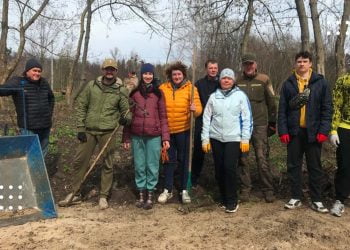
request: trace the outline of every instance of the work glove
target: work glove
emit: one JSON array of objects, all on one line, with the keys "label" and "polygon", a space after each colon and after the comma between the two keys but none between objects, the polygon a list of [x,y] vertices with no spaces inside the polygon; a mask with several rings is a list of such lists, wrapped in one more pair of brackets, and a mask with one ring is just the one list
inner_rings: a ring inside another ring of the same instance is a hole
[{"label": "work glove", "polygon": [[339,143],[340,145],[339,136],[336,134],[332,134],[329,138],[330,142],[336,147],[338,147]]},{"label": "work glove", "polygon": [[88,142],[87,141],[87,137],[85,132],[78,132],[77,137],[78,140],[82,143]]},{"label": "work glove", "polygon": [[211,146],[209,142],[207,143],[202,143],[202,148],[203,152],[208,153],[211,151]]},{"label": "work glove", "polygon": [[119,123],[120,125],[125,126],[130,125],[128,119],[126,119],[126,118],[122,116],[121,118],[120,116]]},{"label": "work glove", "polygon": [[240,144],[240,148],[242,153],[250,152],[249,151],[249,146],[250,148],[249,143],[249,141],[241,141]]},{"label": "work glove", "polygon": [[288,144],[290,141],[290,135],[288,134],[282,134],[280,137],[280,141],[285,144]]},{"label": "work glove", "polygon": [[268,137],[270,137],[276,133],[276,122],[269,122],[268,125],[268,129],[267,133]]},{"label": "work glove", "polygon": [[316,137],[316,139],[318,143],[322,143],[326,141],[328,138],[328,136],[324,134],[320,133],[318,133]]}]

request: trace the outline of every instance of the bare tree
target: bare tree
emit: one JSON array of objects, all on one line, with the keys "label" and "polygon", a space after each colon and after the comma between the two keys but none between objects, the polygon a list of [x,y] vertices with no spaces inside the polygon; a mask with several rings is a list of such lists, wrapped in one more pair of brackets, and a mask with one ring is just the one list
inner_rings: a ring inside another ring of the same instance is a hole
[{"label": "bare tree", "polygon": [[247,51],[248,44],[250,32],[252,25],[253,22],[254,8],[253,4],[254,0],[248,0],[248,17],[247,22],[245,26],[242,40],[241,45],[240,54],[242,55],[246,53]]},{"label": "bare tree", "polygon": [[321,29],[319,18],[319,13],[317,7],[317,0],[310,0],[309,5],[310,5],[311,15],[313,27],[316,52],[316,68],[318,73],[325,75],[325,51],[324,46]]},{"label": "bare tree", "polygon": [[[19,32],[19,44],[16,53],[15,58],[10,62],[8,62],[7,49],[7,43],[9,26],[8,22],[9,0],[3,0],[2,18],[0,42],[0,84],[6,81],[14,71],[20,60],[25,47],[26,39],[26,32],[31,25],[35,22],[49,2],[49,0],[44,0],[41,4],[37,10],[35,10],[29,5],[29,1],[23,2],[19,1],[15,1],[19,10],[20,18],[19,23],[19,27],[14,29]],[[25,23],[25,18],[28,14],[29,18]]]},{"label": "bare tree", "polygon": [[308,22],[305,8],[304,4],[304,0],[295,0],[296,6],[297,11],[300,24],[301,34],[301,41],[302,39],[301,49],[304,51],[308,51],[310,48],[309,37],[309,33]]},{"label": "bare tree", "polygon": [[335,49],[336,71],[337,77],[338,77],[344,73],[345,73],[345,59],[344,48],[346,33],[348,26],[349,19],[350,15],[350,2],[349,0],[345,0],[344,2],[343,13],[340,25],[339,32],[339,33],[336,40]]}]

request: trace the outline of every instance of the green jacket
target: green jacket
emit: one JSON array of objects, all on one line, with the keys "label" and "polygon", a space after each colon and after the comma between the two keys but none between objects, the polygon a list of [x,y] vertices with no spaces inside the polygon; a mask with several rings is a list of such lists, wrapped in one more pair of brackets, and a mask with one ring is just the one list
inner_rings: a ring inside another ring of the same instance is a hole
[{"label": "green jacket", "polygon": [[251,105],[253,116],[253,122],[254,126],[264,126],[268,124],[268,122],[276,122],[276,117],[277,109],[275,100],[275,96],[271,81],[267,75],[258,73],[253,77],[248,77],[243,74],[237,79],[237,86],[242,90],[243,90],[248,97]]},{"label": "green jacket", "polygon": [[117,77],[116,83],[108,86],[102,83],[102,76],[99,76],[96,80],[90,81],[80,95],[79,95],[77,103],[78,103],[76,112],[77,118],[77,126],[79,132],[89,131],[94,132],[107,132],[112,130],[117,126],[121,113],[130,123],[131,119],[131,114],[127,113],[129,109],[128,95],[128,91],[122,84],[121,80]]},{"label": "green jacket", "polygon": [[333,110],[334,110],[332,119],[332,123],[331,134],[337,134],[337,131],[338,127],[344,128],[346,129],[350,129],[350,74],[346,74],[340,77],[339,77],[335,84],[335,86],[333,90]]}]

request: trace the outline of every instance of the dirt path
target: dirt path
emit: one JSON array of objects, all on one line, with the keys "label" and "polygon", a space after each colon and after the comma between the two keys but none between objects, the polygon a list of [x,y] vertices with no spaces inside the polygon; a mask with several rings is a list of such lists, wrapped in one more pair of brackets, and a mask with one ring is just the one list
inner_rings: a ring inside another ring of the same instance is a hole
[{"label": "dirt path", "polygon": [[92,203],[85,203],[72,207],[59,209],[59,218],[55,219],[29,223],[24,225],[1,228],[0,241],[0,249],[350,249],[350,214],[346,213],[342,218],[336,218],[328,214],[324,215],[316,213],[305,206],[295,211],[284,211],[282,200],[271,204],[260,202],[242,204],[236,214],[227,214],[214,205],[199,208],[185,215],[177,211],[179,204],[156,205],[155,209],[148,211],[138,209],[131,205],[123,206],[114,206],[104,211],[100,211],[97,205]]}]

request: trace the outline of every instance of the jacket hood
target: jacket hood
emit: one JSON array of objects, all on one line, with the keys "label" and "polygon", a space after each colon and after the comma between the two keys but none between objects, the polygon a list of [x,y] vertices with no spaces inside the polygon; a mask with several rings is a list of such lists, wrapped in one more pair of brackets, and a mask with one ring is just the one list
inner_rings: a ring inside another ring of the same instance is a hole
[{"label": "jacket hood", "polygon": [[[110,85],[109,86],[109,87],[117,89],[118,88],[122,86],[122,82],[120,78],[117,77],[114,83]],[[96,84],[100,87],[102,87],[103,83],[102,82],[103,76],[100,76],[96,78],[95,83]]]}]

